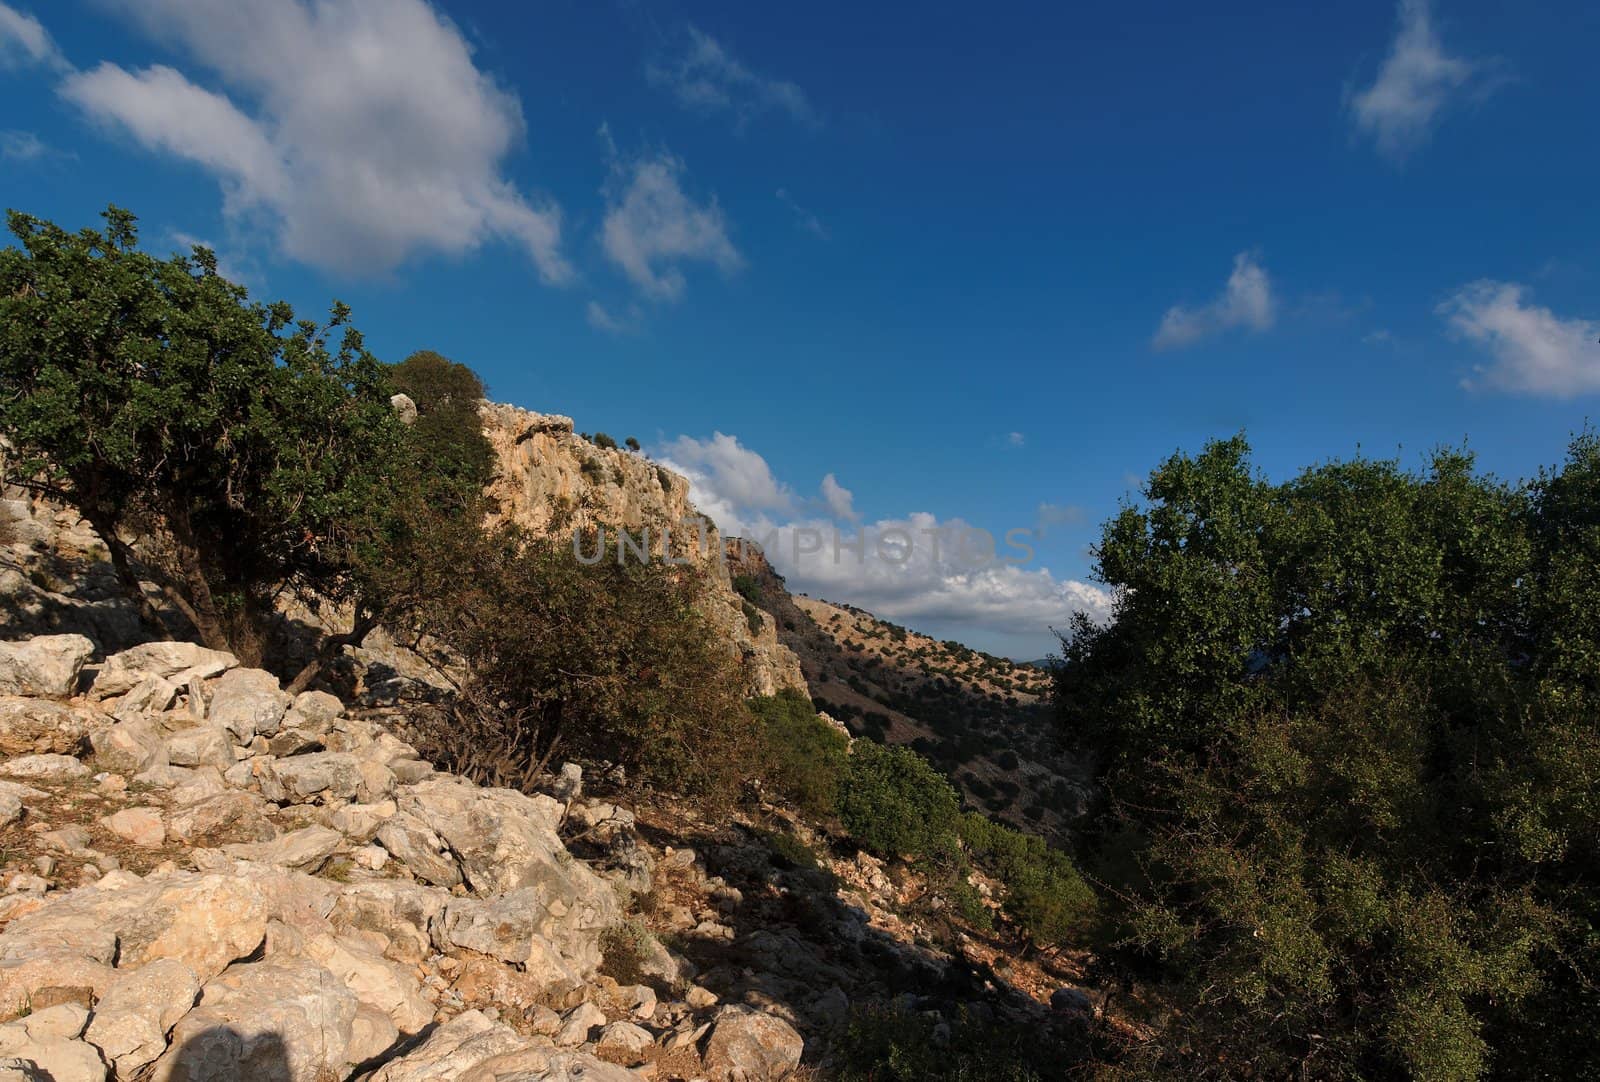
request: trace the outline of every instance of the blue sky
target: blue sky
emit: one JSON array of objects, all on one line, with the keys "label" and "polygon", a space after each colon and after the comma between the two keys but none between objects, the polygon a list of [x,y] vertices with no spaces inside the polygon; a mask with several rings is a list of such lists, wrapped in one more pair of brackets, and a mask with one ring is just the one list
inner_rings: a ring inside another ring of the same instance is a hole
[{"label": "blue sky", "polygon": [[[147,245],[170,250],[201,239],[253,290],[317,315],[339,296],[385,360],[429,346],[478,368],[497,399],[575,417],[579,429],[634,436],[688,473],[724,528],[779,532],[779,549],[793,549],[794,527],[910,529],[915,553],[903,561],[773,557],[796,586],[999,652],[1037,657],[1073,607],[1102,608],[1085,550],[1134,482],[1165,455],[1244,428],[1269,475],[1361,450],[1417,463],[1431,446],[1468,440],[1486,469],[1514,478],[1556,460],[1600,393],[1600,143],[1593,137],[1600,10],[1589,4],[1224,5],[471,3],[464,0],[0,0],[0,203],[77,227],[113,200],[140,214]],[[1026,568],[976,568],[926,550],[948,525],[1037,531]]]}]

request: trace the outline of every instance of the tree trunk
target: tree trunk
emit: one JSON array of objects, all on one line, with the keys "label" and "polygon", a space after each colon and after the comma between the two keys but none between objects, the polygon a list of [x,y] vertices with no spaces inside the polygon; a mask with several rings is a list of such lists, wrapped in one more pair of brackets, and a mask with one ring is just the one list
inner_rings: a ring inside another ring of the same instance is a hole
[{"label": "tree trunk", "polygon": [[246,664],[254,664],[254,659],[247,658],[234,649],[225,617],[216,603],[186,511],[174,508],[167,517],[174,537],[174,548],[182,582],[181,598],[181,606],[194,624],[203,644],[209,648],[231,652]]},{"label": "tree trunk", "polygon": [[319,642],[317,650],[313,657],[290,682],[285,689],[288,694],[295,695],[307,689],[312,682],[333,659],[341,647],[360,642],[377,624],[376,614],[358,604],[351,630],[339,635],[324,635]]},{"label": "tree trunk", "polygon": [[117,579],[136,606],[141,622],[152,635],[159,639],[168,640],[172,635],[154,605],[144,591],[142,583],[132,565],[127,544],[117,535],[114,519],[98,512],[86,512],[84,516],[106,545]]}]

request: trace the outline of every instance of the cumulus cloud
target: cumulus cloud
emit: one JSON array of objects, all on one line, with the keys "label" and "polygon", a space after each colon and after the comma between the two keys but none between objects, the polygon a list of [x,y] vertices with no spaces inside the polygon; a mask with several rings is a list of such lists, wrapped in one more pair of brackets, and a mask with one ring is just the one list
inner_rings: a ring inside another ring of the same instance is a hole
[{"label": "cumulus cloud", "polygon": [[60,93],[93,119],[124,131],[144,147],[193,162],[218,177],[229,214],[258,214],[288,257],[345,274],[379,274],[422,254],[462,255],[494,239],[521,246],[547,282],[563,282],[572,274],[560,251],[561,215],[554,203],[522,194],[503,172],[503,161],[525,135],[519,101],[478,68],[460,31],[425,0],[316,0],[262,0],[247,4],[219,4],[204,0],[104,0],[155,38],[215,74],[227,93],[205,88],[185,73],[163,65],[131,71],[111,62],[65,78]]},{"label": "cumulus cloud", "polygon": [[824,476],[820,487],[823,500],[833,516],[853,522],[860,519],[859,513],[855,511],[853,504],[853,493],[838,482],[834,474],[830,472]]},{"label": "cumulus cloud", "polygon": [[1481,280],[1465,286],[1437,308],[1455,334],[1485,350],[1494,361],[1477,369],[1483,383],[1500,390],[1565,398],[1600,390],[1600,321],[1559,317],[1549,309],[1525,301],[1525,287],[1516,283]]},{"label": "cumulus cloud", "polygon": [[1175,305],[1167,310],[1153,339],[1155,349],[1183,348],[1207,337],[1237,328],[1260,331],[1270,328],[1275,320],[1277,304],[1270,278],[1253,253],[1242,252],[1235,256],[1233,269],[1221,294],[1205,305],[1194,307]]},{"label": "cumulus cloud", "polygon": [[[994,633],[1040,637],[1050,627],[1064,627],[1074,612],[1102,619],[1110,614],[1111,594],[1091,584],[1054,578],[1047,569],[1035,567],[1026,529],[1011,539],[994,537],[959,518],[941,520],[928,512],[864,523],[831,473],[823,480],[823,498],[832,517],[805,514],[793,491],[775,478],[763,457],[731,436],[720,433],[705,441],[683,436],[666,447],[660,458],[690,480],[692,500],[728,536],[741,536],[763,543],[769,559],[795,590],[861,605],[881,616],[903,622],[975,628]],[[852,526],[840,527],[835,518],[851,517]]]},{"label": "cumulus cloud", "polygon": [[1402,0],[1398,12],[1398,29],[1391,47],[1372,84],[1351,96],[1349,105],[1357,131],[1373,139],[1380,152],[1398,160],[1425,143],[1442,112],[1457,98],[1474,89],[1487,90],[1481,81],[1489,65],[1448,54],[1434,32],[1428,0]]},{"label": "cumulus cloud", "polygon": [[679,301],[687,285],[681,263],[707,262],[730,274],[743,267],[744,259],[729,238],[727,221],[714,197],[700,204],[685,194],[681,182],[685,170],[682,161],[669,154],[663,153],[626,162],[614,161],[607,187],[607,208],[600,236],[604,252],[645,296],[656,300]]},{"label": "cumulus cloud", "polygon": [[730,113],[741,130],[755,118],[767,114],[785,115],[795,121],[813,127],[819,121],[803,90],[793,82],[757,75],[712,37],[690,24],[676,54],[646,67],[647,80],[654,86],[668,91],[682,107],[699,113]]},{"label": "cumulus cloud", "polygon": [[0,2],[0,70],[11,70],[33,66],[65,68],[66,62],[50,34],[34,16]]}]

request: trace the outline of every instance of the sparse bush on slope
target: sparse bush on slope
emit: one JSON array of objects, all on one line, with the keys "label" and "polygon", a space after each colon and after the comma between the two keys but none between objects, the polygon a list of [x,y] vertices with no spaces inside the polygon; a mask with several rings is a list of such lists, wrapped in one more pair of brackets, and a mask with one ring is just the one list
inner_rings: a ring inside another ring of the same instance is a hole
[{"label": "sparse bush on slope", "polygon": [[778,794],[814,816],[826,819],[837,815],[840,787],[850,759],[848,737],[821,719],[804,693],[786,688],[774,696],[754,699],[749,706],[762,730],[764,771],[767,781]]}]

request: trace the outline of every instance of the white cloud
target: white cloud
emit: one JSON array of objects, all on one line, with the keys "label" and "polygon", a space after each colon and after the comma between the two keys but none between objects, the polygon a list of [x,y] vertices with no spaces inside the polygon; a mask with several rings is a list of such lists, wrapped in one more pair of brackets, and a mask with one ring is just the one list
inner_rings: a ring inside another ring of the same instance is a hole
[{"label": "white cloud", "polygon": [[779,187],[776,191],[776,198],[786,206],[794,214],[796,227],[805,231],[822,240],[830,239],[829,231],[816,215],[803,207],[793,198],[786,188]]},{"label": "white cloud", "polygon": [[7,160],[25,162],[34,161],[51,156],[56,152],[46,144],[33,132],[17,130],[0,131],[0,156]]},{"label": "white cloud", "polygon": [[733,437],[719,433],[707,441],[682,436],[664,449],[663,461],[689,478],[693,502],[727,534],[763,542],[769,559],[795,590],[863,606],[881,616],[903,622],[956,627],[1025,636],[1037,644],[1050,626],[1065,628],[1073,612],[1086,612],[1100,620],[1110,615],[1111,595],[1090,583],[1055,579],[1047,569],[1003,561],[1008,557],[1021,562],[1032,553],[1008,546],[1003,536],[992,539],[995,551],[989,551],[989,535],[959,518],[940,520],[927,512],[840,528],[832,518],[796,516],[797,503],[790,489],[774,478],[766,460]]},{"label": "white cloud", "polygon": [[1600,321],[1579,318],[1563,319],[1549,309],[1525,302],[1521,284],[1483,280],[1467,285],[1439,306],[1437,312],[1447,320],[1453,332],[1487,351],[1494,360],[1492,365],[1477,368],[1483,382],[1501,390],[1564,398],[1600,390]]},{"label": "white cloud", "polygon": [[0,71],[38,65],[56,68],[66,68],[66,61],[49,33],[35,17],[0,2]]},{"label": "white cloud", "polygon": [[734,57],[714,38],[690,24],[683,48],[668,61],[647,65],[646,76],[651,84],[670,92],[682,107],[702,113],[731,112],[740,130],[757,116],[767,113],[783,114],[802,124],[815,125],[818,119],[804,92],[794,83],[756,74]]},{"label": "white cloud", "polygon": [[219,177],[230,213],[258,212],[286,256],[347,274],[380,274],[419,254],[463,255],[494,239],[524,247],[545,281],[562,282],[572,274],[560,251],[560,211],[553,203],[524,196],[502,172],[503,161],[524,136],[518,99],[477,68],[461,32],[424,0],[259,0],[246,4],[219,4],[204,0],[105,0],[165,46],[185,52],[229,88],[226,96],[167,66],[128,71],[110,62],[67,78],[62,94],[102,123],[120,126],[145,147],[193,161]]},{"label": "white cloud", "polygon": [[1233,269],[1221,294],[1205,305],[1198,307],[1172,306],[1164,315],[1152,344],[1157,349],[1182,348],[1209,336],[1237,328],[1262,331],[1271,327],[1276,317],[1276,303],[1270,278],[1253,253],[1242,252],[1235,256]]},{"label": "white cloud", "polygon": [[1025,445],[1025,436],[1022,432],[1016,431],[1012,431],[1007,434],[1006,441],[1009,446],[1019,448]]},{"label": "white cloud", "polygon": [[642,157],[629,163],[614,162],[607,186],[608,207],[602,227],[602,245],[606,254],[645,295],[657,300],[676,301],[684,294],[686,280],[681,262],[709,262],[728,274],[743,266],[743,258],[730,240],[726,220],[714,197],[703,204],[696,203],[682,189],[683,162],[664,152],[654,157]]},{"label": "white cloud", "polygon": [[1357,131],[1372,138],[1380,152],[1396,160],[1425,143],[1437,119],[1456,96],[1468,91],[1486,70],[1486,65],[1447,53],[1434,32],[1428,0],[1401,0],[1398,11],[1398,32],[1372,85],[1350,97],[1350,107]]},{"label": "white cloud", "polygon": [[585,312],[586,319],[590,326],[611,335],[630,335],[638,332],[643,315],[642,311],[637,304],[630,304],[625,313],[614,312],[598,301],[591,299],[587,304]]},{"label": "white cloud", "polygon": [[824,476],[820,486],[823,499],[833,516],[854,522],[859,520],[861,516],[853,508],[853,493],[838,482],[834,474],[830,472]]}]

